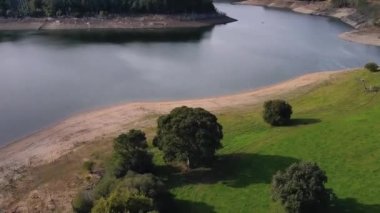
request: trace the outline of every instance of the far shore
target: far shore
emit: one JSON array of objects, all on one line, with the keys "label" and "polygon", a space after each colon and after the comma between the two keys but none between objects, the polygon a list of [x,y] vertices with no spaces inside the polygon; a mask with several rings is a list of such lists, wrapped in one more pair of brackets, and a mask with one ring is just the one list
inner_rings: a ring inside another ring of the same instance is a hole
[{"label": "far shore", "polygon": [[349,41],[363,44],[376,46],[380,46],[380,27],[370,26],[367,22],[355,9],[351,8],[342,8],[334,9],[328,8],[328,3],[323,1],[324,2],[313,2],[290,0],[286,1],[280,0],[244,0],[236,4],[260,6],[274,8],[288,9],[298,13],[311,15],[324,16],[333,18],[338,19],[354,28],[352,31],[346,32],[339,35],[340,38]]},{"label": "far shore", "polygon": [[127,16],[105,17],[94,17],[72,18],[68,17],[64,18],[63,17],[57,18],[20,18],[22,19],[14,18],[0,18],[0,31],[41,30],[74,30],[109,29],[154,29],[177,28],[195,28],[211,26],[220,24],[224,24],[236,21],[236,20],[223,14],[199,14],[197,15],[145,15]]},{"label": "far shore", "polygon": [[[74,18],[70,17],[46,18],[0,18],[0,31],[39,31],[43,30],[47,31],[66,30],[124,30],[162,29],[197,28],[206,27],[238,21],[223,14],[199,14],[197,15],[144,15],[126,16],[104,17],[90,17]],[[244,0],[234,4],[236,4],[260,6],[274,8],[288,9],[295,12],[305,14],[321,16],[325,16],[338,19],[354,28],[352,31],[341,33],[339,37],[347,41],[376,46],[380,46],[380,27],[371,26],[366,23],[366,20],[356,13],[356,10],[352,8],[329,9],[326,2],[310,2],[291,0],[287,1],[279,0]]]},{"label": "far shore", "polygon": [[50,127],[39,131],[34,134],[0,148],[0,186],[6,185],[8,181],[16,180],[18,175],[30,168],[52,162],[73,151],[80,145],[96,140],[113,137],[125,131],[129,128],[141,128],[145,126],[153,126],[156,117],[161,114],[167,113],[172,109],[176,107],[185,105],[191,107],[201,107],[214,112],[223,112],[224,109],[231,108],[241,109],[245,107],[251,107],[268,99],[275,98],[279,98],[285,95],[298,94],[302,94],[317,86],[334,78],[338,74],[348,70],[342,70],[338,71],[332,71],[318,72],[304,75],[287,81],[248,92],[244,92],[237,94],[218,97],[192,100],[174,101],[129,103],[92,111],[73,116],[58,123]]}]

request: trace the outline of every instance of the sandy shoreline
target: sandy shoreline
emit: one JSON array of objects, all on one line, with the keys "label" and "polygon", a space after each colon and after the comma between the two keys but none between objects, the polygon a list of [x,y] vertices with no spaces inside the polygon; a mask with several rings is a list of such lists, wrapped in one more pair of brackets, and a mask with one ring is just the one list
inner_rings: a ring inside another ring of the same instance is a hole
[{"label": "sandy shoreline", "polygon": [[281,0],[245,0],[237,4],[260,6],[276,8],[288,9],[298,13],[306,14],[311,15],[324,16],[338,19],[354,28],[353,31],[343,33],[339,35],[340,38],[348,41],[353,42],[369,45],[380,46],[380,28],[368,25],[367,20],[353,8],[343,8],[333,9],[329,8],[328,2],[313,2],[311,3],[303,1],[299,1],[289,0],[285,1]]},{"label": "sandy shoreline", "polygon": [[155,29],[178,28],[194,28],[210,26],[220,24],[224,24],[236,21],[236,20],[221,14],[213,14],[209,15],[205,14],[206,15],[155,15],[133,16],[106,18],[89,17],[81,18],[25,18],[21,19],[11,18],[0,18],[0,31],[42,30],[78,30],[101,29]]},{"label": "sandy shoreline", "polygon": [[8,145],[0,149],[0,186],[15,176],[21,170],[51,162],[68,153],[81,144],[95,140],[106,136],[118,134],[125,131],[125,125],[132,125],[151,115],[156,115],[168,112],[175,107],[185,105],[193,107],[201,107],[215,112],[226,108],[248,106],[265,101],[265,100],[287,94],[297,91],[301,91],[331,79],[335,74],[343,71],[327,71],[308,74],[277,84],[251,91],[237,94],[219,97],[192,100],[157,102],[149,102],[131,103],[119,105],[80,114],[66,119],[57,124]]}]

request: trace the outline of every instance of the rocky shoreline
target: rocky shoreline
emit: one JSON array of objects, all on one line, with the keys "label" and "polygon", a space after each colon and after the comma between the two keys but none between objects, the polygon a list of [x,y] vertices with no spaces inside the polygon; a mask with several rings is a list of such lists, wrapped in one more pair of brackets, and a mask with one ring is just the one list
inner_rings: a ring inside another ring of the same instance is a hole
[{"label": "rocky shoreline", "polygon": [[342,33],[339,37],[345,40],[353,42],[365,44],[369,45],[380,46],[380,27],[373,26],[365,16],[359,13],[356,9],[352,8],[331,8],[328,2],[311,2],[288,0],[246,0],[238,3],[238,4],[249,5],[262,6],[266,7],[275,8],[288,9],[298,13],[321,16],[324,16],[338,19],[354,28],[354,30],[349,32]]},{"label": "rocky shoreline", "polygon": [[0,18],[0,31],[27,30],[80,30],[103,29],[154,29],[177,28],[194,28],[211,26],[220,24],[224,24],[236,21],[236,20],[223,14],[199,14],[197,15],[153,15],[131,16],[103,17],[94,17],[74,18],[70,17],[60,18],[24,18],[20,19],[14,18]]}]

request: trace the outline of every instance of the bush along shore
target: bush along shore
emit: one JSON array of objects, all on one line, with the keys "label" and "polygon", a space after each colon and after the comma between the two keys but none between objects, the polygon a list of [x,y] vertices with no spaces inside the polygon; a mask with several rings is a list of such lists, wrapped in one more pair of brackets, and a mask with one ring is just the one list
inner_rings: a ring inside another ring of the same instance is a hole
[{"label": "bush along shore", "polygon": [[123,0],[119,1],[101,0],[84,1],[80,0],[20,0],[16,1],[6,0],[0,0],[0,30],[27,30],[82,29],[123,29],[146,28],[162,28],[201,27],[232,22],[237,20],[230,18],[216,9],[211,0],[169,0],[165,1],[145,0]]}]

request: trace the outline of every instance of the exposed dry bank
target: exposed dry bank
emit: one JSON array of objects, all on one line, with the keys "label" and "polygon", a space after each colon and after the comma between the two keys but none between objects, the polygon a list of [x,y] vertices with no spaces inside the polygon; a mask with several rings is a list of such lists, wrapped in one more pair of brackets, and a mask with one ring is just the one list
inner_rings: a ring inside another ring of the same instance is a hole
[{"label": "exposed dry bank", "polygon": [[0,30],[77,30],[100,29],[149,29],[172,28],[193,28],[210,26],[220,24],[224,24],[236,21],[236,20],[222,14],[215,14],[203,15],[197,14],[199,15],[155,15],[121,16],[110,18],[97,18],[93,17],[81,18],[25,18],[21,19],[9,18],[0,18]]}]

